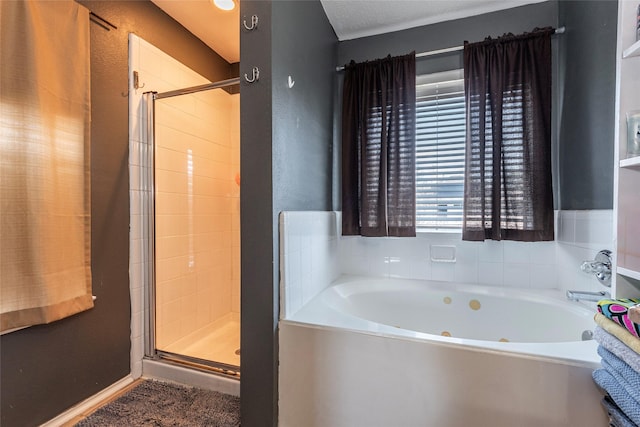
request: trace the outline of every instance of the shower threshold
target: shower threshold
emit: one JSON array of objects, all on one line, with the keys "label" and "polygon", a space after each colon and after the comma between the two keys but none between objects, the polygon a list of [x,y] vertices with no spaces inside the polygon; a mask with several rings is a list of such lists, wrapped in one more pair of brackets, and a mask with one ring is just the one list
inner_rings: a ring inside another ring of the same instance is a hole
[{"label": "shower threshold", "polygon": [[198,370],[202,372],[220,375],[230,378],[240,379],[240,367],[223,363],[172,353],[163,351],[157,351],[155,359],[151,359],[162,361],[171,364]]}]

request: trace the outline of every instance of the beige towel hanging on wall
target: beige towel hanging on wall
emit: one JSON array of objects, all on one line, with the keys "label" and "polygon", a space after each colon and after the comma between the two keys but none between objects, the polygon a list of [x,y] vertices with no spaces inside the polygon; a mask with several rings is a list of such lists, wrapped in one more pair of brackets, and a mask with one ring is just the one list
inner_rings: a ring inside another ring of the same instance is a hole
[{"label": "beige towel hanging on wall", "polygon": [[20,327],[51,322],[93,307],[91,292],[90,177],[90,92],[89,11],[72,0],[58,1],[0,1],[0,299],[0,331],[5,331]]}]

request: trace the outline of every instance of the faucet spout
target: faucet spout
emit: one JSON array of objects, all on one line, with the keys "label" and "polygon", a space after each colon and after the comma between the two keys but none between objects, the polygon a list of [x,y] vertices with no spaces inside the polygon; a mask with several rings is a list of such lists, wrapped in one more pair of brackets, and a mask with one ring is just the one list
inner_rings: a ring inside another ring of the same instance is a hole
[{"label": "faucet spout", "polygon": [[568,299],[574,301],[587,301],[596,302],[601,300],[610,298],[610,293],[605,291],[593,292],[569,290],[565,293]]}]

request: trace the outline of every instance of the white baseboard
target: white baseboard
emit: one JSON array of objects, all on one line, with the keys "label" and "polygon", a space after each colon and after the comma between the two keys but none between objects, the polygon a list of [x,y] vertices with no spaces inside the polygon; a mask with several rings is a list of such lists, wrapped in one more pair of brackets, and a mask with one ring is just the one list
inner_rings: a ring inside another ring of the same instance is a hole
[{"label": "white baseboard", "polygon": [[103,401],[108,399],[129,385],[133,383],[134,379],[129,375],[123,378],[69,409],[56,417],[41,425],[41,427],[57,427],[63,425],[86,412],[92,408],[97,406]]}]

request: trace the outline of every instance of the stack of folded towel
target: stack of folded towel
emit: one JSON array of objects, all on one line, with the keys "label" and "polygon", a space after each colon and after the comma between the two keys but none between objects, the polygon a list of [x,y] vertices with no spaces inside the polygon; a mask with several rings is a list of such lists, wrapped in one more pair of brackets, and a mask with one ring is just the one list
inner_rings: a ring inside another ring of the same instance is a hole
[{"label": "stack of folded towel", "polygon": [[593,372],[593,377],[595,381],[607,394],[602,402],[610,417],[610,426],[617,427],[640,427],[640,325],[632,321],[629,316],[631,310],[631,318],[635,320],[635,308],[630,308],[639,304],[640,300],[628,299],[619,300],[603,300],[598,303],[598,312],[595,316],[596,326],[594,333],[594,339],[599,343],[598,353],[602,358],[602,367]]}]

